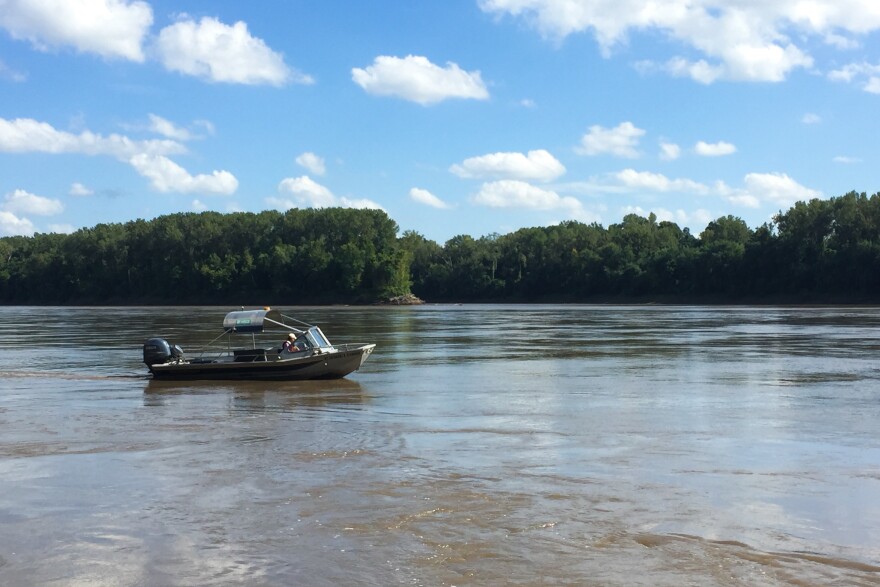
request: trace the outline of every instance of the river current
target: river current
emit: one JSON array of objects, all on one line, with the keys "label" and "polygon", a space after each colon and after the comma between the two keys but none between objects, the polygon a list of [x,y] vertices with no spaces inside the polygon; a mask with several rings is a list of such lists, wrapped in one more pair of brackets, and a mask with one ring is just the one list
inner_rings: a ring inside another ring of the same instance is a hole
[{"label": "river current", "polygon": [[319,325],[333,342],[376,342],[378,347],[361,370],[342,380],[318,382],[153,382],[140,358],[143,340],[158,334],[189,350],[218,336],[226,307],[113,308],[0,307],[0,585],[397,585],[806,586],[880,585],[880,309],[851,307],[719,307],[566,305],[428,305],[415,307],[290,307],[281,311]]}]

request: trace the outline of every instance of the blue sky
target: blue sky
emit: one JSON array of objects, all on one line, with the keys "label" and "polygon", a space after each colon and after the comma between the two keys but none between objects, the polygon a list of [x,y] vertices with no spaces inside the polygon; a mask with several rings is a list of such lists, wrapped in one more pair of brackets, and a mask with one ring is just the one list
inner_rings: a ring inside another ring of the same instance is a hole
[{"label": "blue sky", "polygon": [[414,230],[441,243],[458,234],[480,236],[573,219],[610,225],[630,212],[671,220],[698,234],[710,220],[732,213],[756,228],[796,201],[837,196],[852,190],[876,193],[880,128],[880,3],[875,0],[545,0],[342,1],[180,2],[116,0],[0,0],[0,235],[67,232],[83,227],[187,211],[244,211],[333,206],[382,208],[405,230]]}]

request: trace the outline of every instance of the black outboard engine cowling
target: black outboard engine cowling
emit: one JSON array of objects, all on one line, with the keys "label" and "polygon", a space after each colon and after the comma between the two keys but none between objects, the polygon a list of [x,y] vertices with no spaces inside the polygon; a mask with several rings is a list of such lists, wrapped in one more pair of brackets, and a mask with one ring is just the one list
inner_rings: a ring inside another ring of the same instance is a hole
[{"label": "black outboard engine cowling", "polygon": [[172,359],[176,350],[182,358],[182,351],[178,345],[171,346],[166,339],[159,338],[151,338],[144,342],[143,351],[144,363],[149,366],[165,363]]}]

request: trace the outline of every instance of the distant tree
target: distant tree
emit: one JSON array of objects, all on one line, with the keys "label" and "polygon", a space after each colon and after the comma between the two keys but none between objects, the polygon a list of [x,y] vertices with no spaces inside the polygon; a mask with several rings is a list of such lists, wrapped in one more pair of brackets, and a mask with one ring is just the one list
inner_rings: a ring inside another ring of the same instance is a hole
[{"label": "distant tree", "polygon": [[699,291],[715,295],[722,294],[726,296],[741,296],[745,294],[743,287],[744,259],[746,248],[752,237],[752,232],[742,219],[729,215],[711,221],[700,235],[700,250],[697,263],[699,284]]},{"label": "distant tree", "polygon": [[213,212],[176,214],[118,224],[101,224],[66,235],[44,234],[0,238],[0,303],[263,303],[268,301],[308,303],[367,302],[412,291],[428,301],[570,301],[655,299],[672,300],[852,300],[877,302],[880,297],[880,195],[851,192],[836,198],[799,202],[752,231],[740,217],[724,216],[709,222],[698,238],[672,222],[631,214],[609,227],[572,221],[480,237],[459,234],[441,245],[411,230],[398,237],[398,225],[383,211],[333,208],[224,214]]},{"label": "distant tree", "polygon": [[700,239],[703,244],[709,244],[721,241],[735,243],[743,245],[747,244],[751,240],[752,232],[744,221],[740,218],[728,215],[711,221],[700,235]]},{"label": "distant tree", "polygon": [[292,210],[283,214],[276,212],[220,214],[215,212],[170,214],[150,221],[137,220],[123,224],[101,224],[66,235],[52,234],[0,239],[0,301],[7,303],[96,303],[144,301],[162,303],[263,301],[268,298],[318,302],[343,301],[372,301],[388,294],[409,293],[409,257],[397,242],[397,224],[380,210],[325,209],[321,210]]}]

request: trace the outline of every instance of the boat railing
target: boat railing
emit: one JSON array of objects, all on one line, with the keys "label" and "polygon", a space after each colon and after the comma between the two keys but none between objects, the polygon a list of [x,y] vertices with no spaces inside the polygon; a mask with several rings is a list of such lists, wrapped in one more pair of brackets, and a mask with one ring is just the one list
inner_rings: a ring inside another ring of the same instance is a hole
[{"label": "boat railing", "polygon": [[[193,354],[194,361],[221,360],[231,358],[236,362],[251,361],[266,361],[276,350],[280,355],[280,347],[271,345],[261,347],[257,345],[257,331],[239,332],[233,327],[226,327],[223,332],[206,344],[202,345],[198,352]],[[282,319],[282,323],[265,315],[262,320],[288,332],[292,332],[298,335],[305,335],[304,339],[309,347],[307,350],[317,353],[325,352],[358,350],[368,343],[349,343],[338,345],[331,343],[318,326],[309,324],[287,315],[278,313]],[[249,335],[251,339],[247,349],[237,345],[233,347],[234,335]],[[218,341],[225,337],[225,344],[219,348]],[[295,323],[306,328],[299,328],[290,324]]]},{"label": "boat railing", "polygon": [[333,345],[338,351],[343,352],[355,350],[359,350],[374,343],[346,343],[340,344]]}]

